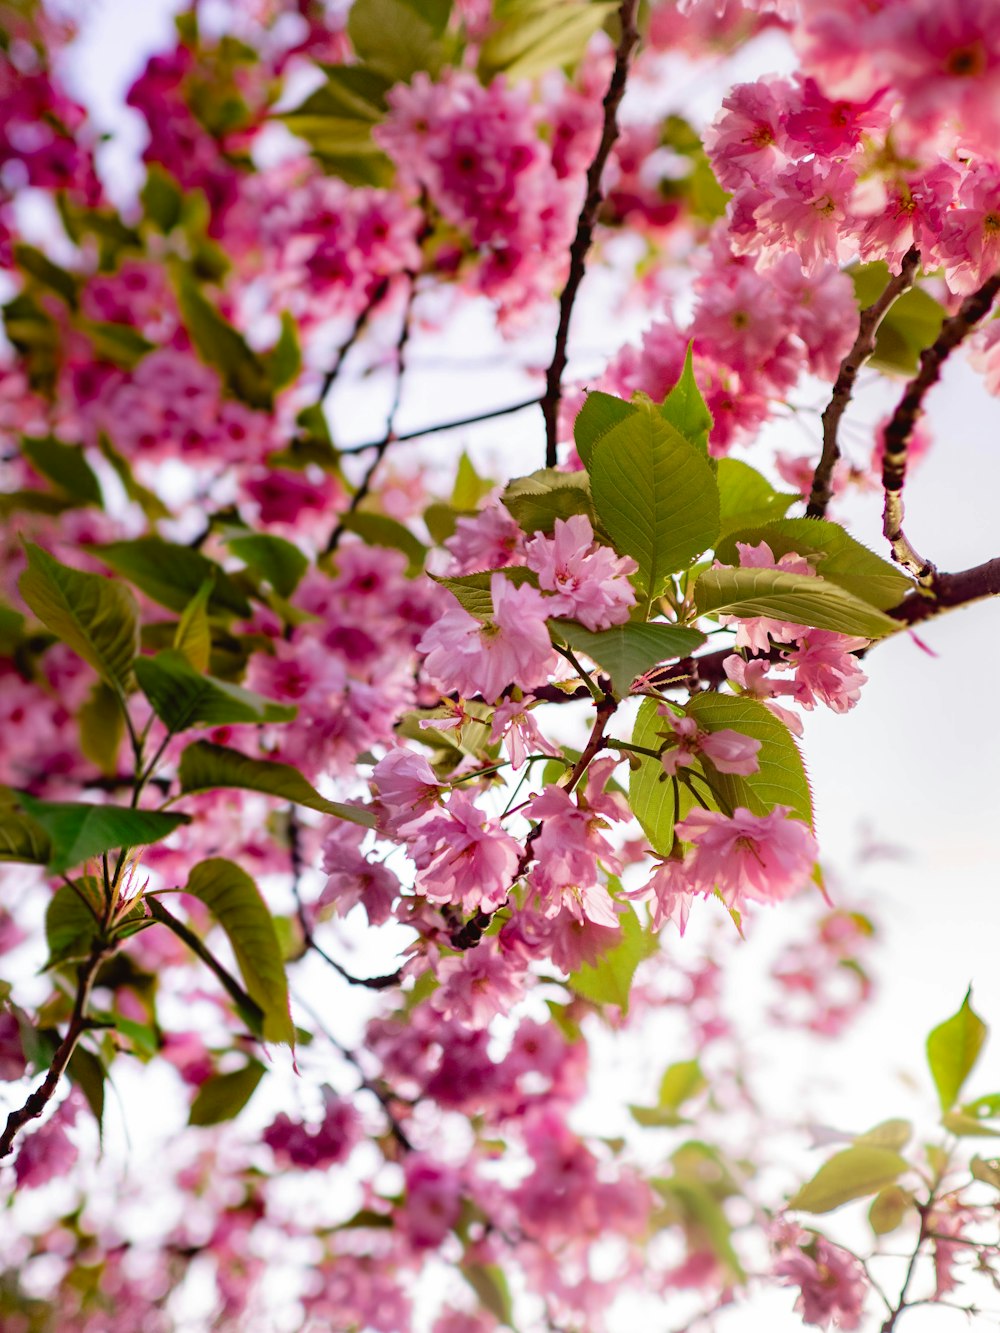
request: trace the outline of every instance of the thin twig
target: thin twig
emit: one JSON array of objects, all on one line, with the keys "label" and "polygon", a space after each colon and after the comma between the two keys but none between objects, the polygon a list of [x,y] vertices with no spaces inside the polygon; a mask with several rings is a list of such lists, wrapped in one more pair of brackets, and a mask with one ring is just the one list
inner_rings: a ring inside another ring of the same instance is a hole
[{"label": "thin twig", "polygon": [[391,441],[386,437],[356,445],[346,447],[339,450],[341,456],[351,455],[374,450],[383,450],[390,442],[397,444],[415,441],[430,435],[477,424],[517,413],[541,404],[542,399],[536,396],[532,398],[451,421],[440,423],[415,430],[395,435]]},{"label": "thin twig", "polygon": [[860,312],[858,333],[854,343],[842,362],[829,402],[822,416],[823,440],[822,454],[816,468],[806,513],[808,517],[823,518],[832,496],[832,479],[835,466],[840,456],[838,433],[840,421],[850,401],[858,373],[874,352],[878,329],[892,305],[912,284],[919,266],[920,256],[916,247],[911,247],[904,257],[898,274],[894,275],[876,301]]},{"label": "thin twig", "polygon": [[554,467],[557,461],[557,422],[562,389],[562,377],[566,368],[568,335],[574,302],[585,271],[585,265],[602,199],[601,180],[606,163],[619,132],[617,114],[625,90],[631,56],[639,40],[636,22],[639,0],[622,0],[619,10],[620,34],[614,69],[603,104],[604,111],[602,135],[595,155],[587,171],[585,200],[579,216],[575,237],[571,245],[568,277],[560,299],[560,312],[553,357],[546,376],[546,390],[541,403],[546,426],[546,467]]},{"label": "thin twig", "polygon": [[904,507],[902,493],[905,482],[909,441],[923,410],[923,401],[928,391],[939,379],[944,362],[989,311],[1000,288],[1000,272],[992,275],[980,288],[965,299],[957,313],[946,320],[933,344],[921,353],[918,373],[910,382],[884,433],[883,481],[884,495],[883,532],[890,545],[893,558],[916,577],[923,585],[936,591],[938,576],[935,566],[916,551],[905,536],[903,529]]},{"label": "thin twig", "polygon": [[333,386],[348,355],[364,331],[372,315],[385,298],[390,288],[390,278],[384,277],[374,287],[365,305],[360,312],[346,340],[340,347],[332,364],[325,374],[316,401],[316,406],[321,407]]},{"label": "thin twig", "polygon": [[900,1291],[895,1306],[891,1308],[881,1327],[880,1333],[893,1333],[900,1316],[908,1306],[906,1297],[911,1284],[927,1233],[927,1221],[933,1201],[933,1194],[926,1204],[917,1205],[920,1218],[920,1224],[917,1240],[911,1255]]},{"label": "thin twig", "polygon": [[41,1116],[54,1095],[61,1077],[70,1061],[80,1038],[86,1029],[86,1009],[96,974],[107,952],[107,945],[103,941],[94,946],[90,955],[78,970],[75,1002],[66,1034],[57,1049],[43,1081],[20,1108],[9,1113],[4,1130],[0,1138],[0,1158],[7,1156],[12,1150],[17,1132],[32,1120]]},{"label": "thin twig", "polygon": [[385,437],[375,450],[375,455],[353,495],[346,509],[340,516],[331,534],[324,551],[324,555],[330,556],[336,549],[346,529],[345,522],[346,518],[356,512],[369,493],[377,470],[387,449],[395,440],[395,424],[401,401],[406,362],[406,350],[411,331],[413,306],[417,292],[417,274],[410,272],[409,276],[409,286],[396,347],[396,383],[392,402],[387,416]]}]

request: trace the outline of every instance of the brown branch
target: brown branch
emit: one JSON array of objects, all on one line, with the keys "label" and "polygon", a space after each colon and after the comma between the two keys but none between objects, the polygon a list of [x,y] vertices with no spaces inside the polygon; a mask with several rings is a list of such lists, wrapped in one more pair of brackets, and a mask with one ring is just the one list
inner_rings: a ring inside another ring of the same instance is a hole
[{"label": "brown branch", "polygon": [[342,368],[346,358],[364,331],[372,315],[385,298],[391,285],[389,277],[383,277],[374,287],[365,306],[361,310],[345,342],[341,345],[331,366],[325,374],[316,401],[316,406],[322,406]]},{"label": "brown branch", "polygon": [[822,416],[823,440],[822,453],[816,468],[806,513],[807,517],[823,518],[832,496],[832,479],[835,466],[840,456],[838,433],[841,419],[850,401],[858,373],[874,352],[878,329],[892,305],[912,284],[919,265],[919,251],[912,246],[902,260],[900,272],[892,277],[877,300],[860,312],[858,333],[854,343],[842,362],[832,392],[831,398]]},{"label": "brown branch", "polygon": [[920,555],[909,542],[903,531],[904,507],[902,493],[905,482],[909,441],[923,410],[923,401],[928,391],[939,379],[944,362],[989,311],[1000,288],[1000,273],[994,273],[980,288],[965,299],[957,313],[945,321],[935,342],[921,352],[919,372],[909,383],[885,431],[882,481],[885,497],[882,532],[890,544],[893,558],[928,588],[935,590],[939,576],[935,566]]},{"label": "brown branch", "polygon": [[1000,595],[1000,558],[994,558],[977,566],[953,573],[935,572],[932,589],[928,592],[915,592],[887,614],[909,626],[935,616],[943,611],[956,608],[988,597]]},{"label": "brown branch", "polygon": [[381,439],[339,449],[341,456],[362,453],[371,450],[384,450],[389,443],[403,443],[418,440],[430,435],[477,424],[517,413],[540,404],[542,400],[538,396],[519,402],[452,421],[440,423],[408,432],[396,434],[391,441],[384,436]]},{"label": "brown branch", "polygon": [[411,331],[413,306],[417,292],[417,274],[410,271],[408,292],[396,348],[396,383],[392,402],[387,416],[385,437],[375,448],[375,455],[353,495],[347,508],[341,515],[331,534],[323,554],[329,556],[335,551],[345,531],[345,518],[356,512],[369,493],[377,470],[387,449],[395,440],[395,424],[401,401],[406,364],[406,351]]},{"label": "brown branch", "polygon": [[15,1138],[19,1131],[32,1120],[41,1116],[54,1095],[60,1080],[87,1026],[86,1009],[96,974],[107,952],[104,942],[94,946],[90,955],[78,970],[76,995],[70,1022],[63,1040],[57,1048],[44,1080],[20,1108],[9,1113],[4,1130],[0,1138],[0,1158],[7,1156],[12,1150]]},{"label": "brown branch", "polygon": [[918,1236],[908,1264],[902,1285],[895,1306],[891,1308],[885,1320],[881,1326],[880,1333],[893,1333],[901,1315],[911,1304],[906,1299],[927,1234],[927,1223],[933,1201],[933,1193],[925,1204],[916,1204],[920,1219]]},{"label": "brown branch", "polygon": [[562,377],[566,367],[568,335],[574,302],[585,271],[585,264],[602,200],[601,183],[602,174],[619,132],[617,114],[625,90],[631,56],[639,40],[636,22],[639,0],[623,0],[618,11],[621,30],[614,68],[603,104],[604,111],[602,135],[595,155],[587,171],[585,200],[579,216],[576,233],[570,249],[569,273],[560,300],[560,311],[553,358],[546,375],[546,390],[541,403],[546,426],[546,467],[554,467],[557,461],[557,419],[562,390]]}]

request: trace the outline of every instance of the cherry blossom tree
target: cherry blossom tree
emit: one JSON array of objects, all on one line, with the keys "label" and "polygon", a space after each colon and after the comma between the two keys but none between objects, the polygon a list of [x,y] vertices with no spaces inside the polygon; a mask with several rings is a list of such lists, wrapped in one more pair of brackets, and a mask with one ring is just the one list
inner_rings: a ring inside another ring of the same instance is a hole
[{"label": "cherry blossom tree", "polygon": [[[893,1331],[923,1304],[978,1317],[999,1279],[1000,1162],[974,1150],[1000,1131],[1000,1093],[967,1090],[988,1032],[969,995],[926,1039],[933,1134],[894,1113],[872,1129],[814,1130],[823,1160],[811,1173],[785,1150],[804,1116],[769,1104],[752,1044],[761,1023],[828,1062],[872,994],[875,922],[827,862],[803,757],[803,713],[853,709],[887,642],[948,611],[1000,595],[1000,556],[947,572],[925,551],[903,506],[908,474],[936,446],[924,418],[929,395],[960,355],[999,393],[1000,4],[772,0],[265,0],[191,5],[132,82],[126,103],[146,129],[135,191],[108,166],[108,138],[74,96],[75,24],[36,0],[0,0],[0,448],[3,454],[0,735],[0,1181],[10,1201],[0,1251],[0,1324],[13,1330],[325,1329],[387,1333],[731,1327],[767,1292],[808,1326]],[[516,400],[486,386],[466,412],[423,390],[422,352],[459,348],[470,316],[534,391]],[[845,527],[854,495],[881,494],[884,546],[874,552]],[[613,349],[587,379],[570,353],[589,322]],[[755,967],[763,1014],[724,993],[735,959]],[[708,117],[686,109],[677,71],[719,92]],[[737,76],[763,48],[783,52],[785,75]],[[508,442],[492,459],[464,445],[485,422]],[[641,1069],[647,1100],[626,1104],[613,1070]],[[789,921],[776,957],[757,950],[763,921]],[[358,431],[385,388],[386,417],[376,439]],[[880,421],[856,400],[868,380],[889,405]],[[786,450],[789,418],[805,426],[799,455]],[[599,1092],[615,1128],[592,1116]]]}]

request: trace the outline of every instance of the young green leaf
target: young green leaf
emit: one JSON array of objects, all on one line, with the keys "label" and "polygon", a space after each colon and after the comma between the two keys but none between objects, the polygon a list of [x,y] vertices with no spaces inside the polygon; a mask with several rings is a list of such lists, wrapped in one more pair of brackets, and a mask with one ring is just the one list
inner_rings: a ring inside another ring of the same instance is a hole
[{"label": "young green leaf", "polygon": [[195,671],[204,672],[208,670],[211,656],[212,638],[207,608],[214,585],[214,578],[205,581],[183,611],[173,638],[173,648],[184,656]]},{"label": "young green leaf", "polygon": [[196,726],[207,727],[243,723],[285,722],[294,718],[297,709],[273,701],[225,681],[198,673],[181,653],[168,649],[151,658],[138,658],[135,663],[135,673],[141,687],[157,715],[174,734]]},{"label": "young green leaf", "polygon": [[45,930],[48,953],[45,969],[51,968],[67,962],[84,960],[91,952],[100,933],[100,925],[94,910],[84,901],[86,894],[66,885],[57,890],[48,905],[45,918]]},{"label": "young green leaf", "polygon": [[213,858],[195,865],[183,891],[197,898],[208,907],[227,935],[249,995],[263,1013],[263,1035],[266,1040],[294,1044],[294,1028],[290,1018],[287,985],[279,941],[270,912],[253,879],[234,863],[221,858]]},{"label": "young green leaf", "polygon": [[539,532],[549,535],[553,532],[556,519],[564,520],[576,514],[585,514],[593,525],[595,518],[590,492],[590,482],[586,472],[559,472],[552,469],[543,469],[524,477],[517,478],[507,486],[501,497],[501,502],[525,533],[529,535]]},{"label": "young green leaf", "polygon": [[587,396],[574,424],[574,439],[578,455],[588,470],[592,455],[597,444],[607,433],[640,410],[637,405],[601,391],[591,391]]},{"label": "young green leaf", "polygon": [[745,618],[763,616],[819,629],[831,630],[848,635],[876,639],[898,631],[901,624],[827,579],[772,569],[748,568],[708,569],[700,575],[695,586],[695,602],[701,615],[734,615]]},{"label": "young green leaf", "polygon": [[682,436],[707,456],[709,434],[714,423],[713,418],[696,383],[693,371],[692,345],[689,341],[682,374],[661,405],[660,411],[664,418],[679,431]]},{"label": "young green leaf", "polygon": [[135,688],[133,661],[138,651],[138,607],[130,589],[99,575],[81,572],[61,564],[45,551],[27,542],[28,567],[21,577],[19,587],[23,599],[42,623],[122,694]]},{"label": "young green leaf", "polygon": [[756,527],[746,527],[732,532],[715,547],[718,559],[727,564],[738,564],[737,542],[755,545],[766,541],[776,560],[790,551],[808,558],[818,574],[865,602],[882,610],[887,610],[899,604],[914,585],[902,571],[866,548],[837,523],[817,518],[782,519]]},{"label": "young green leaf", "polygon": [[789,507],[800,498],[797,494],[779,492],[755,469],[743,461],[732,458],[724,458],[718,461],[716,476],[720,497],[720,514],[721,518],[720,537],[715,550],[720,550],[722,541],[735,531],[763,525],[782,517]]},{"label": "young green leaf", "polygon": [[250,758],[233,749],[205,742],[196,742],[185,749],[180,759],[179,776],[181,789],[185,794],[224,787],[259,791],[367,827],[374,827],[374,816],[367,808],[328,800],[318,793],[296,768],[284,763]]},{"label": "young green leaf", "polygon": [[499,11],[499,22],[495,22],[480,49],[477,73],[485,84],[501,73],[511,80],[533,79],[551,69],[573,67],[581,58],[590,38],[603,24],[617,6],[609,0],[508,0]]},{"label": "young green leaf", "polygon": [[202,1083],[191,1106],[188,1123],[193,1126],[210,1126],[234,1119],[248,1103],[266,1071],[261,1061],[252,1060],[241,1068],[230,1072],[211,1076]]},{"label": "young green leaf", "polygon": [[638,563],[637,581],[645,596],[647,612],[661,595],[671,574],[684,569],[715,542],[719,529],[719,497],[714,475],[707,459],[664,420],[643,409],[607,432],[594,448],[590,463],[593,499],[599,520],[620,553],[631,555]]},{"label": "young green leaf", "polygon": [[850,1147],[838,1153],[821,1167],[814,1177],[797,1192],[789,1202],[788,1208],[819,1214],[829,1212],[852,1200],[874,1194],[895,1181],[899,1175],[910,1168],[908,1162],[896,1152],[886,1148],[863,1144]]},{"label": "young green leaf", "polygon": [[45,865],[49,862],[52,852],[51,840],[43,827],[29,817],[9,808],[0,809],[0,863],[6,862]]},{"label": "young green leaf", "polygon": [[223,535],[223,539],[232,553],[268,582],[281,597],[289,598],[295,590],[309,565],[308,559],[294,543],[272,534],[251,532],[238,529],[229,529]]},{"label": "young green leaf", "polygon": [[414,73],[422,69],[433,76],[441,69],[444,53],[441,41],[451,8],[450,0],[356,0],[349,13],[347,30],[355,52],[367,67],[395,83],[409,81]]},{"label": "young green leaf", "polygon": [[66,444],[50,435],[43,437],[22,437],[21,446],[23,453],[35,469],[71,498],[83,505],[103,506],[103,498],[99,481],[87,461],[81,446]]},{"label": "young green leaf", "polygon": [[[636,767],[630,772],[629,803],[653,848],[662,855],[668,855],[672,847],[675,819],[681,817],[675,807],[674,785],[667,776],[658,758],[637,756]],[[659,713],[659,702],[653,698],[645,698],[640,706],[633,729],[632,743],[647,749],[659,750],[666,725]]]},{"label": "young green leaf", "polygon": [[635,972],[640,962],[655,953],[657,946],[656,936],[644,929],[634,911],[630,908],[620,916],[621,938],[592,966],[585,963],[570,975],[566,984],[577,994],[599,1005],[609,1004],[618,1007],[624,1015],[628,1010],[630,989]]},{"label": "young green leaf", "polygon": [[365,511],[355,512],[343,515],[339,520],[345,531],[353,532],[362,538],[368,545],[400,550],[408,558],[407,575],[414,576],[423,569],[427,548],[405,525],[390,517]]},{"label": "young green leaf", "polygon": [[912,1193],[893,1183],[880,1190],[871,1204],[868,1215],[873,1233],[877,1236],[888,1234],[897,1229],[902,1222],[908,1209],[913,1205]]},{"label": "young green leaf", "polygon": [[207,581],[213,582],[208,606],[211,614],[250,617],[252,608],[244,593],[229,575],[216,563],[190,547],[168,542],[156,536],[146,536],[134,540],[91,546],[89,550],[103,562],[141,589],[151,599],[173,611],[181,614]]},{"label": "young green leaf", "polygon": [[975,1065],[987,1034],[987,1027],[971,1007],[971,988],[967,993],[958,1012],[933,1030],[927,1038],[926,1047],[927,1060],[943,1113],[949,1112],[955,1104],[966,1080]]},{"label": "young green leaf", "polygon": [[655,665],[688,655],[704,643],[704,635],[690,628],[670,624],[633,622],[594,633],[573,621],[554,619],[548,623],[555,636],[573,650],[582,652],[610,675],[615,692],[620,698],[627,695],[635,678],[647,672]]},{"label": "young green leaf", "polygon": [[85,757],[93,763],[107,776],[114,776],[118,770],[118,754],[125,732],[124,714],[118,695],[105,681],[98,681],[78,713],[77,718],[79,728],[81,749]]},{"label": "young green leaf", "polygon": [[267,367],[261,357],[252,351],[241,334],[227,321],[204,295],[195,279],[188,273],[180,273],[175,283],[179,309],[186,329],[200,357],[219,371],[228,391],[254,409],[268,411],[272,408],[273,389]]},{"label": "young green leaf", "polygon": [[493,573],[500,573],[517,587],[527,583],[537,586],[537,575],[523,566],[512,566],[499,571],[487,571],[453,577],[434,577],[436,582],[447,589],[470,615],[483,621],[490,620],[493,615],[493,605],[491,591],[491,581]]},{"label": "young green leaf", "polygon": [[71,802],[47,802],[22,792],[16,797],[24,811],[44,830],[52,844],[48,865],[51,873],[60,874],[108,851],[147,845],[164,839],[177,828],[190,822],[190,816],[125,807]]}]

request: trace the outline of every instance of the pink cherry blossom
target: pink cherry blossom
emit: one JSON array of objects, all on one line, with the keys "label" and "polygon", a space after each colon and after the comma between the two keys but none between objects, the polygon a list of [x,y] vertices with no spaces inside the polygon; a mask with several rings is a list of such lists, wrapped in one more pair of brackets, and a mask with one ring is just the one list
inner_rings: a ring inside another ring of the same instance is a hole
[{"label": "pink cherry blossom", "polygon": [[426,671],[466,696],[479,693],[488,701],[496,700],[506,686],[514,682],[527,690],[544,681],[556,660],[545,622],[552,602],[528,584],[517,588],[500,573],[491,575],[493,621],[482,624],[456,603],[425,633],[416,647],[425,655]]},{"label": "pink cherry blossom", "polygon": [[590,519],[581,513],[566,520],[556,519],[552,538],[539,534],[527,542],[525,549],[527,566],[538,574],[541,588],[557,595],[547,600],[548,614],[577,619],[593,632],[627,622],[630,609],[635,603],[635,592],[627,577],[638,569],[636,562],[629,556],[618,557],[612,549],[596,543]]},{"label": "pink cherry blossom", "polygon": [[494,821],[488,818],[464,791],[455,790],[442,810],[426,816],[415,826],[410,826],[410,852],[418,868],[416,885],[419,892],[434,902],[460,902],[466,911],[493,911],[504,902],[519,866],[520,845]]},{"label": "pink cherry blossom", "polygon": [[668,775],[675,776],[679,766],[691,766],[699,754],[706,756],[719,772],[747,776],[757,771],[759,766],[757,755],[761,747],[760,741],[728,728],[710,731],[700,729],[695,718],[690,716],[677,716],[669,705],[661,705],[658,711],[665,720],[677,741],[676,745],[663,751],[660,757],[663,768]]},{"label": "pink cherry blossom", "polygon": [[494,742],[502,740],[509,756],[512,769],[516,771],[523,765],[529,753],[553,755],[559,755],[558,749],[544,737],[530,711],[532,700],[529,696],[521,700],[509,699],[498,705],[493,715],[490,738]]},{"label": "pink cherry blossom", "polygon": [[805,1248],[790,1248],[782,1250],[773,1271],[787,1285],[798,1285],[801,1289],[795,1307],[806,1323],[823,1328],[859,1329],[868,1287],[860,1263],[844,1249],[831,1243],[821,1236],[815,1236]]},{"label": "pink cherry blossom", "polygon": [[387,833],[397,833],[428,810],[438,801],[443,789],[425,757],[414,750],[403,746],[392,750],[375,765],[372,776],[373,787],[378,794],[381,808],[380,827]]},{"label": "pink cherry blossom", "polygon": [[791,817],[789,807],[776,806],[768,815],[760,816],[738,806],[731,817],[715,810],[694,809],[676,827],[678,836],[693,846],[684,864],[698,892],[708,895],[717,889],[728,906],[738,908],[747,900],[774,903],[788,897],[802,886],[810,875],[818,854],[816,842],[807,825],[800,820]]},{"label": "pink cherry blossom", "polygon": [[455,560],[453,572],[457,574],[496,569],[518,562],[518,555],[523,544],[524,534],[504,506],[498,503],[488,506],[473,517],[458,517],[454,533],[444,544]]},{"label": "pink cherry blossom", "polygon": [[624,896],[635,901],[648,901],[651,905],[651,915],[653,930],[659,930],[668,922],[675,924],[680,934],[684,934],[689,916],[691,901],[696,891],[683,861],[678,859],[668,859],[656,864],[652,875],[641,888],[627,891]]}]

